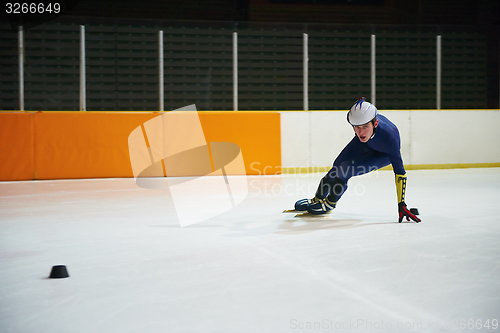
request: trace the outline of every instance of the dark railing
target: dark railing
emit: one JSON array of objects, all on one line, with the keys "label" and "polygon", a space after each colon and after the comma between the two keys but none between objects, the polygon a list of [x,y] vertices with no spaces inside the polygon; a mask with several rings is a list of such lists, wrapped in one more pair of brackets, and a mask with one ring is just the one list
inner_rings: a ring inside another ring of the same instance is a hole
[{"label": "dark railing", "polygon": [[[164,50],[164,107],[166,111],[195,103],[199,110],[233,110],[233,57],[232,33],[238,32],[238,110],[303,110],[303,32],[308,34],[308,92],[310,110],[346,109],[360,96],[371,97],[370,37],[376,34],[376,106],[381,109],[436,109],[436,35],[442,35],[441,109],[498,108],[498,46],[492,47],[492,35],[498,37],[498,31],[491,32],[491,28],[439,26],[403,26],[261,23],[103,19],[63,17],[24,31],[24,109],[29,110],[79,110],[80,25],[85,25],[86,110],[140,110],[151,111],[159,109],[158,94],[158,31],[163,30]],[[0,110],[19,110],[18,35],[7,23],[0,23]]]}]

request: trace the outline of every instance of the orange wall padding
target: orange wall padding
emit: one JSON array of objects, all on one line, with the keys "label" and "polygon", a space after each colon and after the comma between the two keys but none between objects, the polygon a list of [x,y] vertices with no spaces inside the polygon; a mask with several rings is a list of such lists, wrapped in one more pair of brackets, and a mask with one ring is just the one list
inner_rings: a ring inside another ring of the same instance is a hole
[{"label": "orange wall padding", "polygon": [[267,113],[259,112],[199,112],[200,120],[207,142],[231,142],[240,146],[243,157],[247,175],[265,175],[281,173],[281,149],[280,114],[271,112]]},{"label": "orange wall padding", "polygon": [[[160,115],[158,112],[30,112],[0,112],[0,180],[59,179],[133,177],[128,149],[128,135],[144,122]],[[247,174],[273,174],[281,172],[281,151],[280,114],[272,112],[229,112],[199,112],[199,116],[207,142],[231,142],[240,146]]]},{"label": "orange wall padding", "polygon": [[26,112],[2,112],[0,115],[0,180],[25,180],[34,179],[34,135],[33,114]]}]

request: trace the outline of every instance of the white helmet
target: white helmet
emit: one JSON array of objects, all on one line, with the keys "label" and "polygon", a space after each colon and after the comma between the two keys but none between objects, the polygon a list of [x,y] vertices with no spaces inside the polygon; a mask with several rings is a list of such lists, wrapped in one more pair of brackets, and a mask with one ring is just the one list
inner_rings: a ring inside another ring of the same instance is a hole
[{"label": "white helmet", "polygon": [[351,108],[347,115],[347,119],[350,124],[354,126],[361,125],[365,124],[373,120],[377,115],[377,109],[374,105],[370,103],[365,101],[364,98],[360,98]]}]

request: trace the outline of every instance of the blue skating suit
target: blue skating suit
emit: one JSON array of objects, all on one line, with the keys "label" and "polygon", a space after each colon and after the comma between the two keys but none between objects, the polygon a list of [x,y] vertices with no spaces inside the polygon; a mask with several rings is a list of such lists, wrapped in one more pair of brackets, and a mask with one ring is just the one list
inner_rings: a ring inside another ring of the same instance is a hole
[{"label": "blue skating suit", "polygon": [[351,177],[361,175],[386,166],[392,164],[395,174],[405,175],[405,171],[400,151],[401,142],[399,132],[396,126],[383,115],[377,114],[378,123],[379,122],[374,134],[366,143],[362,143],[356,135],[347,145],[338,156],[335,160],[332,169],[327,173],[326,177],[333,182],[334,177],[338,177],[346,183],[339,197],[344,193],[347,188],[347,182]]}]

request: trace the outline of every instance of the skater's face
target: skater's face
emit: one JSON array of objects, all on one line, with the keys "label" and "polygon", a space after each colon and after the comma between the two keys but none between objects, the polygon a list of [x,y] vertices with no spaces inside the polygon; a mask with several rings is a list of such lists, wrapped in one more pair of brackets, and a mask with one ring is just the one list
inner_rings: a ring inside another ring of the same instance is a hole
[{"label": "skater's face", "polygon": [[354,130],[356,134],[361,142],[366,142],[373,136],[374,130],[378,125],[378,120],[376,120],[375,123],[370,122],[366,124],[354,126]]}]

